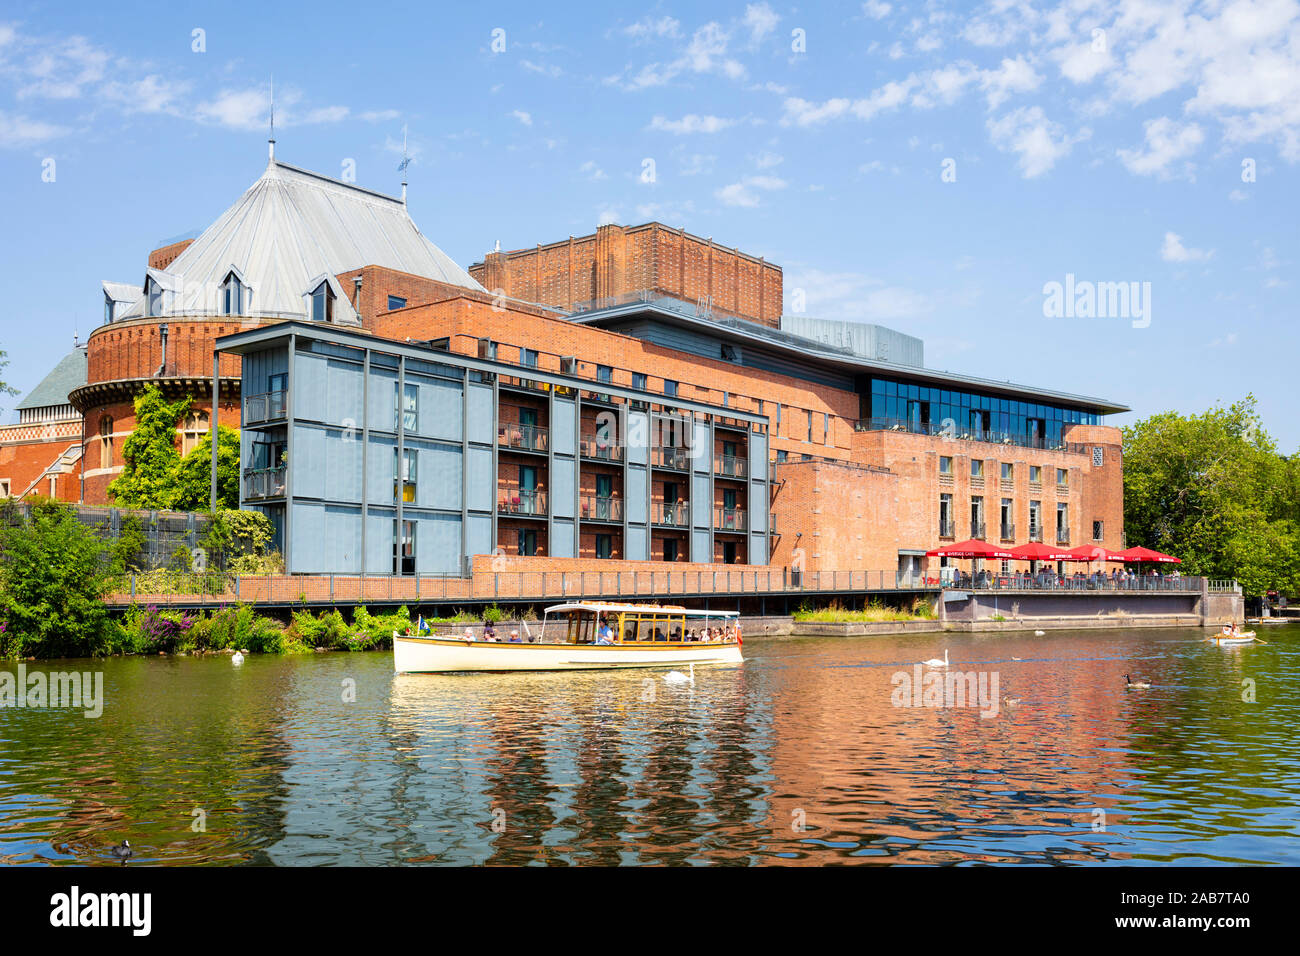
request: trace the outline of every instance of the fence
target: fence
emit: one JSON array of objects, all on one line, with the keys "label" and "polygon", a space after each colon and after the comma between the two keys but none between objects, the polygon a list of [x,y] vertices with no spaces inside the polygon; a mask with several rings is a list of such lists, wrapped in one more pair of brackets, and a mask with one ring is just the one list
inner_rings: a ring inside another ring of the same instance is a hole
[{"label": "fence", "polygon": [[[177,550],[183,550],[192,554],[210,520],[207,515],[193,512],[176,512],[156,510],[134,510],[72,504],[66,506],[72,508],[81,523],[95,530],[108,543],[115,543],[121,535],[123,523],[130,518],[138,519],[145,543],[137,556],[145,568],[163,568],[171,562]],[[8,503],[15,516],[21,516],[24,520],[30,515],[31,503],[12,501]]]}]

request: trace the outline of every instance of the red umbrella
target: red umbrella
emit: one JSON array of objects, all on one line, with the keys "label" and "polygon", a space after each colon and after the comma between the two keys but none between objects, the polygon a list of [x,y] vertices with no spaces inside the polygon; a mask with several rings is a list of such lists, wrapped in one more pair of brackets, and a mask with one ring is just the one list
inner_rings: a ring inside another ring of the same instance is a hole
[{"label": "red umbrella", "polygon": [[1002,558],[1009,559],[1017,557],[1011,551],[995,547],[985,541],[977,539],[972,539],[948,545],[926,552],[926,556],[943,556],[953,558]]},{"label": "red umbrella", "polygon": [[1122,554],[1110,551],[1099,546],[1081,546],[1074,548],[1069,551],[1076,559],[1085,560],[1089,562],[1096,561],[1121,562],[1125,560]]},{"label": "red umbrella", "polygon": [[1011,557],[1023,560],[1042,561],[1069,561],[1084,560],[1067,550],[1052,548],[1041,543],[1034,542],[1018,546],[1012,549]]},{"label": "red umbrella", "polygon": [[1181,559],[1145,547],[1137,546],[1118,553],[1126,563],[1152,562],[1161,563],[1181,563]]}]

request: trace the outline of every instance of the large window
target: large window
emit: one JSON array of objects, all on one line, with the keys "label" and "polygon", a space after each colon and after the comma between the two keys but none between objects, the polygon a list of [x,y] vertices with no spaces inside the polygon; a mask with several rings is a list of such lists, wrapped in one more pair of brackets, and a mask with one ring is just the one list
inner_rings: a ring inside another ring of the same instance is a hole
[{"label": "large window", "polygon": [[414,521],[402,520],[401,525],[401,533],[399,538],[398,531],[398,522],[394,519],[394,554],[393,571],[397,574],[414,574],[416,570],[416,525]]},{"label": "large window", "polygon": [[114,420],[108,416],[102,416],[99,424],[100,462],[100,469],[111,469],[113,452],[113,436]]},{"label": "large window", "polygon": [[162,287],[151,277],[146,280],[145,286],[146,306],[146,316],[161,316],[163,302]]},{"label": "large window", "polygon": [[204,436],[208,434],[210,418],[208,413],[204,411],[192,411],[187,415],[182,428],[182,455],[187,454],[200,444]]},{"label": "large window", "polygon": [[[416,495],[417,469],[418,457],[416,449],[404,448],[402,452],[402,465],[400,483],[402,501],[406,503],[414,503]],[[397,469],[398,449],[394,447],[394,501],[398,497],[399,480]]]},{"label": "large window", "polygon": [[334,317],[334,303],[335,295],[327,280],[322,282],[311,292],[311,320],[318,322],[332,322]]},{"label": "large window", "polygon": [[[403,398],[401,412],[401,427],[408,432],[417,432],[419,420],[418,407],[419,389],[417,384],[411,383],[404,383]],[[394,430],[398,427],[397,409],[395,407]],[[398,385],[396,381],[394,385],[396,406]]]},{"label": "large window", "polygon": [[221,310],[223,315],[234,316],[243,315],[243,285],[233,270],[227,277],[221,288]]},{"label": "large window", "polygon": [[939,456],[939,473],[942,475],[951,475],[953,472],[953,458],[950,456]]},{"label": "large window", "polygon": [[612,557],[612,535],[608,534],[597,534],[595,537],[596,558],[608,559]]}]

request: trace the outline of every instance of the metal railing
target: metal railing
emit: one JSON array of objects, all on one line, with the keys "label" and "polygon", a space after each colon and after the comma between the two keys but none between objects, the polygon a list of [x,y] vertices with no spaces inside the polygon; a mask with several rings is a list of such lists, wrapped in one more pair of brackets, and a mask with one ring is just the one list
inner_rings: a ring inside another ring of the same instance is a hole
[{"label": "metal railing", "polygon": [[1070,529],[1067,527],[1058,527],[1056,530],[1056,543],[1059,545],[1065,545],[1070,543]]},{"label": "metal railing", "polygon": [[668,446],[654,446],[651,450],[651,463],[653,467],[683,471],[687,471],[691,469],[692,456],[691,449],[682,447]]},{"label": "metal railing", "polygon": [[529,516],[545,516],[547,512],[546,492],[538,490],[520,490],[516,489],[503,491],[498,495],[498,512],[503,514]]},{"label": "metal railing", "polygon": [[[1011,574],[956,575],[950,568],[929,571],[859,570],[795,572],[786,567],[731,569],[709,568],[650,570],[618,570],[616,561],[612,571],[507,571],[474,575],[304,574],[226,575],[215,572],[125,575],[105,602],[115,607],[144,604],[218,607],[235,603],[330,606],[337,604],[484,602],[506,600],[657,599],[669,596],[748,595],[795,593],[849,594],[899,590],[935,592],[943,588],[990,590],[1028,590],[1199,593],[1203,578],[1137,575],[1117,580],[1108,575],[1085,576],[1081,582],[1075,576]],[[1236,589],[1235,582],[1215,581],[1213,590]]]},{"label": "metal railing", "polygon": [[606,438],[591,434],[583,434],[580,440],[580,453],[582,457],[596,460],[617,462],[622,460],[623,454],[622,446]]},{"label": "metal railing", "polygon": [[1039,436],[968,428],[946,429],[940,424],[924,424],[902,419],[873,417],[855,420],[855,431],[898,431],[931,436],[942,436],[955,439],[1079,454],[1088,454],[1088,446],[1082,444],[1049,439]]},{"label": "metal railing", "polygon": [[748,474],[748,460],[738,456],[732,456],[722,455],[715,460],[715,474],[722,477],[745,479]]},{"label": "metal railing", "polygon": [[1043,530],[1041,526],[1037,526],[1031,525],[1028,535],[1029,541],[1041,543],[1043,540]]},{"label": "metal railing", "polygon": [[498,443],[509,448],[546,453],[548,446],[548,430],[544,426],[513,423],[499,423],[498,428]]},{"label": "metal railing", "polygon": [[583,496],[580,501],[581,515],[582,519],[600,521],[621,522],[623,518],[623,503],[621,499],[616,497],[592,496]]},{"label": "metal railing", "polygon": [[984,540],[986,537],[986,526],[985,522],[972,520],[970,527],[970,537],[973,539]]},{"label": "metal railing", "polygon": [[714,508],[714,530],[733,532],[744,532],[746,528],[746,514],[743,509],[735,508]]},{"label": "metal railing", "polygon": [[955,522],[952,520],[946,520],[940,519],[939,524],[939,536],[942,538],[955,538]]},{"label": "metal railing", "polygon": [[274,468],[260,469],[245,469],[243,474],[244,484],[244,498],[248,500],[281,497],[285,496],[287,467],[283,465]]},{"label": "metal railing", "polygon": [[277,390],[244,397],[244,405],[243,420],[245,425],[252,425],[286,418],[288,406],[287,393],[283,390]]},{"label": "metal railing", "polygon": [[679,500],[674,502],[653,501],[651,507],[651,522],[656,525],[671,527],[689,527],[690,521],[690,505],[688,501]]},{"label": "metal railing", "polygon": [[1000,541],[1014,541],[1016,536],[1015,523],[1002,523],[1000,526]]}]

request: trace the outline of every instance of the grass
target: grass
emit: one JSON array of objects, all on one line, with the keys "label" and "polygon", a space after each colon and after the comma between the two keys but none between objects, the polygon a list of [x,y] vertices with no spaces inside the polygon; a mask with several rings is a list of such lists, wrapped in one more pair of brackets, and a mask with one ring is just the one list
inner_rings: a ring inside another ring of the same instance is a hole
[{"label": "grass", "polygon": [[930,601],[918,600],[908,609],[891,608],[875,600],[860,609],[849,609],[836,602],[825,608],[813,609],[805,606],[794,612],[793,619],[797,622],[828,623],[853,623],[902,622],[921,620],[933,620],[937,615],[933,605]]}]

